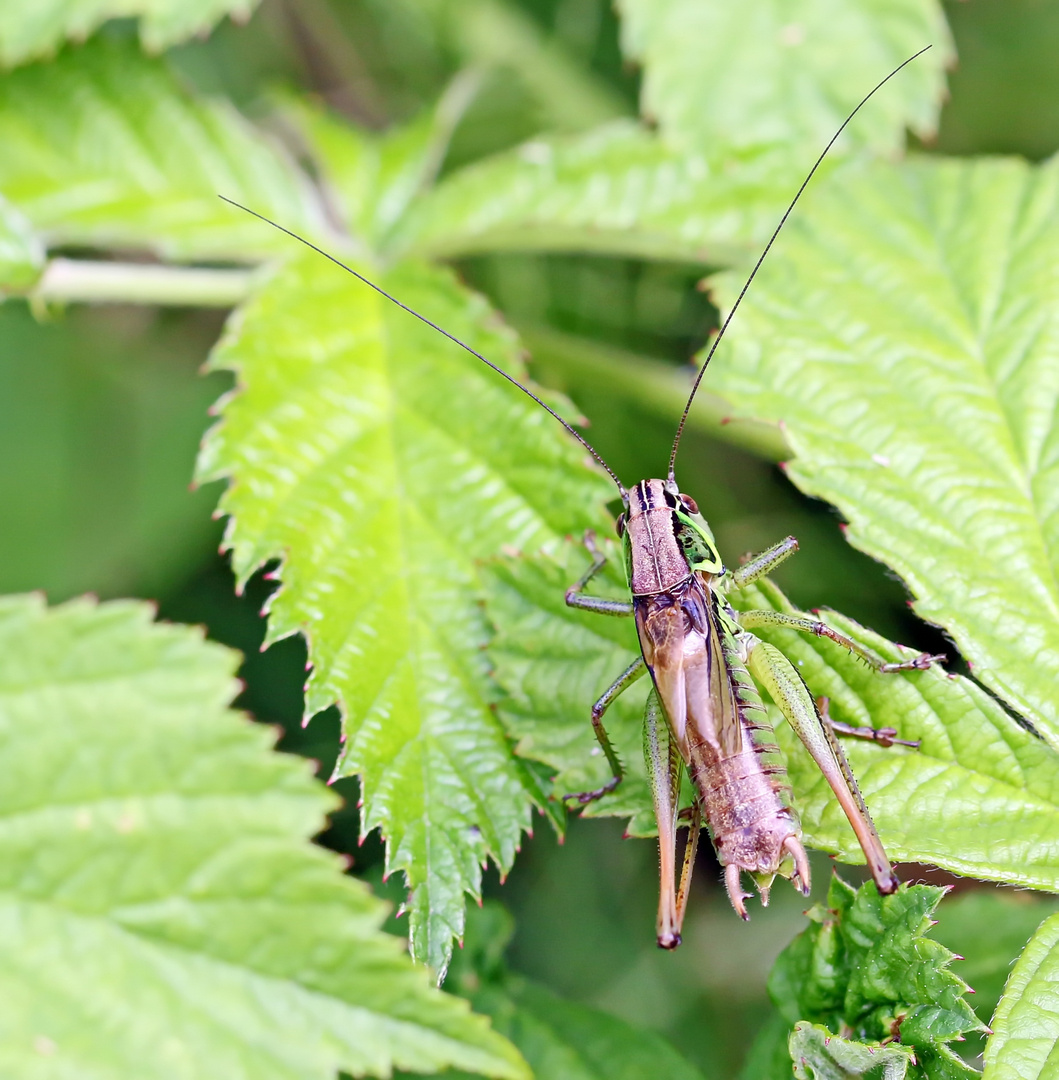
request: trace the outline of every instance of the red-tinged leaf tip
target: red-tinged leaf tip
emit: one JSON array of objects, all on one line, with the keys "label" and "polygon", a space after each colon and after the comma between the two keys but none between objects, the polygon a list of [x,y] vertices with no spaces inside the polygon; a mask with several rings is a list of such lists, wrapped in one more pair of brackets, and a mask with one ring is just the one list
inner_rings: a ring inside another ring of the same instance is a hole
[{"label": "red-tinged leaf tip", "polygon": [[198,490],[199,486],[197,479],[192,479],[188,485],[188,489],[190,492],[194,492]]},{"label": "red-tinged leaf tip", "polygon": [[312,670],[312,666],[311,662],[307,661],[305,665],[304,670],[308,672]]},{"label": "red-tinged leaf tip", "polygon": [[970,994],[975,994],[976,990],[975,989],[968,986],[965,991],[965,993]]},{"label": "red-tinged leaf tip", "polygon": [[340,854],[341,863],[345,871],[350,870],[354,864],[352,856],[347,853]]},{"label": "red-tinged leaf tip", "polygon": [[955,961],[964,961],[965,957],[959,954],[953,954],[955,955],[951,958]]},{"label": "red-tinged leaf tip", "polygon": [[788,469],[788,463],[782,461],[777,463],[777,467],[785,474],[787,473]]},{"label": "red-tinged leaf tip", "polygon": [[986,1027],[984,1033],[988,1036],[992,1036],[994,1033],[992,1028]]},{"label": "red-tinged leaf tip", "polygon": [[829,1046],[829,1045],[831,1041],[831,1036],[824,1038],[824,1042],[825,1046]]},{"label": "red-tinged leaf tip", "polygon": [[732,422],[732,417],[728,416],[725,416],[720,419],[720,425],[725,426]]}]

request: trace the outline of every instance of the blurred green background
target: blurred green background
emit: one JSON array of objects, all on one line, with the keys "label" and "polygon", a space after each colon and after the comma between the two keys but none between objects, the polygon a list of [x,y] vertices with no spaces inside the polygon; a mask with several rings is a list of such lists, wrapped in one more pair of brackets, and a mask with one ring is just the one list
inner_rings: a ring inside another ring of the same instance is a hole
[{"label": "blurred green background", "polygon": [[[223,321],[223,313],[114,307],[33,313],[16,301],[0,308],[0,499],[6,510],[0,537],[0,590],[41,589],[55,602],[81,592],[152,598],[165,618],[205,624],[211,637],[245,651],[243,706],[260,720],[283,726],[283,748],[316,757],[326,778],[336,755],[338,723],[331,711],[300,727],[306,652],[300,640],[286,640],[260,653],[264,624],[259,613],[272,585],[261,574],[237,597],[226,561],[216,554],[223,526],[211,518],[217,489],[190,490],[189,477],[210,404],[229,386],[224,376],[198,373]],[[652,943],[657,871],[653,844],[623,840],[616,822],[574,823],[562,846],[542,820],[506,884],[491,876],[486,889],[517,916],[511,966],[563,993],[662,1031],[710,1076],[732,1076],[752,1035],[768,1014],[765,979],[774,956],[799,927],[804,900],[778,887],[772,905],[745,927],[732,916],[707,853],[703,853],[682,950],[664,955]],[[504,312],[533,348],[535,377],[570,394],[591,421],[591,440],[627,481],[657,473],[668,453],[676,411],[669,399],[638,393],[666,366],[684,366],[715,323],[715,312],[696,284],[708,268],[595,257],[512,255],[469,259],[457,269]],[[462,65],[488,59],[472,28],[477,4],[267,0],[246,26],[223,25],[207,40],[175,50],[177,65],[202,89],[226,93],[252,114],[276,85],[301,85],[360,123],[382,128],[427,106]],[[607,0],[523,0],[500,6],[509,61],[494,70],[457,132],[447,165],[464,163],[548,129],[575,128],[636,110],[637,75],[620,60],[617,21]],[[795,533],[803,551],[777,575],[796,603],[808,607],[831,605],[910,645],[944,651],[936,632],[909,617],[902,585],[844,543],[835,513],[798,495],[775,464],[695,432],[685,443],[682,462],[729,557]],[[961,58],[932,151],[961,154],[1016,153],[1038,160],[1059,149],[1059,5],[1049,0],[965,0],[945,4]],[[342,782],[349,808],[338,814],[324,842],[353,856],[356,871],[379,881],[382,848],[375,837],[358,847],[355,785]],[[558,55],[578,79],[577,97],[549,97],[548,55]],[[624,381],[598,377],[615,360],[633,375]],[[819,860],[816,890],[826,888],[826,860]]]}]

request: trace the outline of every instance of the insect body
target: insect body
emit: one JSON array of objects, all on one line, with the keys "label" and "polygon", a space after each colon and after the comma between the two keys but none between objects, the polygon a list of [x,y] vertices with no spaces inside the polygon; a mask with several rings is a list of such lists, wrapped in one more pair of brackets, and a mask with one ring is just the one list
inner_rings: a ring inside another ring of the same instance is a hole
[{"label": "insect body", "polygon": [[[629,490],[583,436],[535,394],[470,346],[410,308],[337,258],[282,226],[276,227],[298,239],[478,358],[538,403],[587,449],[614,481],[625,507],[618,521],[631,600],[593,598],[584,589],[606,562],[591,536],[586,539],[593,563],[566,595],[569,605],[610,616],[634,616],[641,652],[592,707],[592,725],[614,775],[603,787],[567,797],[585,803],[605,795],[622,780],[622,768],[601,721],[608,707],[626,689],[649,671],[653,685],[645,710],[644,749],[659,831],[661,876],[657,942],[667,949],[678,944],[701,819],[705,818],[725,873],[726,886],[735,912],[747,918],[740,875],[750,873],[765,901],[775,876],[787,877],[807,895],[811,878],[786,771],[756,683],[764,687],[820,768],[853,827],[880,892],[892,893],[899,885],[834,732],[842,727],[827,720],[789,658],[752,634],[755,627],[783,627],[835,640],[882,672],[927,668],[937,657],[918,655],[900,663],[887,663],[865,647],[819,620],[773,611],[735,611],[726,596],[767,575],[798,548],[791,536],[734,570],[724,567],[710,528],[695,504],[675,483],[674,464],[685,421],[706,368],[768,251],[825,155],[864,103],[923,49],[884,78],[849,115],[816,162],[775,229],[699,369],[674,439],[667,479],[645,479]],[[678,887],[675,868],[680,768],[686,767],[695,791],[690,834]],[[888,746],[896,741],[893,730],[844,729]]]},{"label": "insect body", "polygon": [[[936,658],[920,654],[900,664],[888,664],[860,644],[820,621],[771,611],[736,612],[725,596],[763,577],[798,548],[792,536],[731,572],[722,565],[711,531],[694,501],[669,480],[649,479],[625,493],[626,509],[618,521],[632,601],[599,600],[583,590],[606,562],[590,537],[593,565],[565,595],[569,605],[607,615],[634,617],[642,654],[599,699],[592,711],[593,726],[614,772],[612,780],[599,789],[570,796],[585,804],[615,788],[623,771],[602,725],[602,715],[619,694],[648,671],[654,684],[645,715],[645,753],[659,827],[662,873],[657,933],[662,948],[678,945],[700,814],[706,819],[735,912],[747,919],[740,872],[750,872],[765,900],[775,875],[787,877],[807,895],[811,878],[787,775],[768,716],[751,675],[765,687],[804,744],[836,794],[859,839],[875,882],[882,892],[892,893],[898,884],[840,745],[794,665],[777,649],[752,635],[754,626],[784,626],[840,642],[881,672],[926,668]],[[680,759],[686,767],[698,797],[679,890],[673,891]],[[668,721],[668,734],[659,726],[659,707]],[[866,733],[891,742],[892,732]]]}]

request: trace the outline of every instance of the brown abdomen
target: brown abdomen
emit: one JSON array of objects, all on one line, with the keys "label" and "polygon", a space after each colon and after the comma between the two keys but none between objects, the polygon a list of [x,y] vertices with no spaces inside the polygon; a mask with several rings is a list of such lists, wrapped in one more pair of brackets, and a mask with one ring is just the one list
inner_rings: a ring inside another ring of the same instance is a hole
[{"label": "brown abdomen", "polygon": [[743,738],[740,751],[727,755],[716,746],[703,741],[689,727],[688,768],[693,783],[701,797],[701,805],[720,863],[763,874],[774,874],[787,856],[783,843],[789,836],[800,836],[800,822],[792,804],[792,794],[783,757],[775,741],[775,734],[755,685],[729,648],[725,648],[725,658],[735,694]]}]

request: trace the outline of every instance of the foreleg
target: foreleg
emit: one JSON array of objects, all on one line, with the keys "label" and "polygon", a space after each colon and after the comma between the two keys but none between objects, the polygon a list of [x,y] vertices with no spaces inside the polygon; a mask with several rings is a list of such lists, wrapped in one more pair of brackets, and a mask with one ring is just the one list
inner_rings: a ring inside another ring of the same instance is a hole
[{"label": "foreleg", "polygon": [[632,602],[595,597],[585,594],[584,590],[587,585],[606,565],[606,556],[596,547],[594,534],[590,531],[585,534],[584,544],[593,558],[591,565],[575,584],[566,590],[565,599],[568,606],[601,614],[622,617],[634,615],[634,608]]}]

